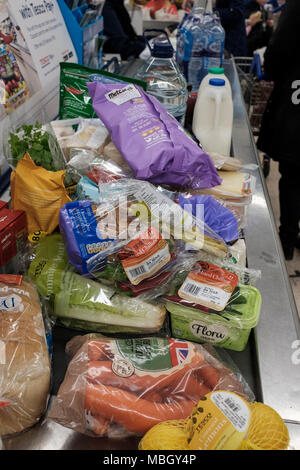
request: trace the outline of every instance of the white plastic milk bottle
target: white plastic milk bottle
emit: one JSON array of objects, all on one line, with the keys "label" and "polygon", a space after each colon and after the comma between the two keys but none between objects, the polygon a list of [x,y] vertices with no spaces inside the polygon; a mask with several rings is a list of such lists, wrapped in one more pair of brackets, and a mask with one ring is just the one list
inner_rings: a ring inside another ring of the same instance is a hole
[{"label": "white plastic milk bottle", "polygon": [[226,87],[225,80],[217,78],[211,78],[207,86],[198,94],[194,110],[192,130],[194,134],[200,142],[203,148],[208,154],[214,152],[226,156],[230,155],[232,133],[233,115],[233,104],[231,94]]}]

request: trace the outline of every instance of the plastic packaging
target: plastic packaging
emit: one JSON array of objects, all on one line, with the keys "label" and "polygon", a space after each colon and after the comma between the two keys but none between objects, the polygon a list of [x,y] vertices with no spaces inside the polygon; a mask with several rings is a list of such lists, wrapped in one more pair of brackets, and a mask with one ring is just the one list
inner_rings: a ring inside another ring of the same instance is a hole
[{"label": "plastic packaging", "polygon": [[194,189],[190,189],[189,192],[193,194],[205,194],[212,195],[219,199],[223,199],[229,201],[234,200],[238,201],[242,204],[248,205],[255,190],[256,178],[252,175],[248,173],[236,171],[223,171],[221,170],[217,172],[222,179],[222,183],[218,186],[212,188],[208,188],[196,190]]},{"label": "plastic packaging", "polygon": [[192,129],[194,134],[201,143],[204,150],[209,153],[214,152],[219,153],[225,156],[229,156],[231,148],[232,129],[233,121],[233,105],[231,92],[227,89],[225,80],[217,78],[212,78],[209,82],[198,94],[194,110]]},{"label": "plastic packaging", "polygon": [[11,175],[11,190],[12,208],[15,210],[23,210],[26,212],[29,234],[41,230],[48,233],[52,233],[57,228],[59,221],[59,211],[62,206],[71,200],[68,195],[64,184],[66,171],[62,170],[57,172],[48,171],[41,167],[35,165],[29,154],[25,154]]},{"label": "plastic packaging", "polygon": [[92,101],[87,88],[87,82],[97,81],[101,83],[137,83],[142,87],[146,88],[146,84],[144,82],[138,81],[132,78],[119,76],[103,70],[89,68],[78,64],[66,63],[61,63],[60,76],[59,118],[60,120],[79,118],[77,117],[89,118],[97,118],[97,117],[92,106]]},{"label": "plastic packaging", "polygon": [[184,419],[188,417],[197,401],[210,390],[227,389],[246,397],[245,390],[233,372],[209,353],[205,348],[185,341],[180,341],[170,338],[146,338],[118,340],[103,338],[96,335],[88,335],[84,337],[76,337],[67,344],[67,350],[73,356],[62,384],[47,417],[62,425],[84,434],[95,436],[122,437],[129,434],[142,435],[157,423],[170,419]]},{"label": "plastic packaging", "polygon": [[[147,92],[157,98],[170,114],[174,116],[179,122],[183,122],[186,110],[188,93],[186,81],[174,59],[174,51],[166,32],[162,30],[152,30],[146,29],[144,33],[151,55],[137,71],[137,78],[147,82]],[[151,32],[158,34],[151,45],[147,39],[147,35]]]},{"label": "plastic packaging", "polygon": [[60,323],[67,327],[87,331],[96,331],[109,334],[123,333],[146,334],[157,333],[163,326],[166,314],[165,307],[155,301],[151,302],[138,298],[131,298],[124,294],[120,294],[115,288],[76,274],[69,263],[63,240],[60,234],[53,234],[43,239],[37,244],[35,255],[30,264],[28,274],[36,286],[41,296],[49,301],[52,314]]},{"label": "plastic packaging", "polygon": [[226,243],[234,241],[238,239],[240,235],[238,221],[233,212],[228,209],[211,196],[197,195],[192,196],[188,195],[179,195],[179,205],[194,216],[197,216],[197,209],[199,206],[203,206],[203,219],[206,225],[210,227],[213,231],[221,237]]},{"label": "plastic packaging", "polygon": [[9,119],[4,121],[3,130],[3,152],[8,163],[14,168],[17,166],[18,162],[22,160],[26,152],[30,153],[32,159],[36,165],[44,168],[49,171],[59,171],[65,169],[66,161],[63,152],[62,152],[47,116],[43,110],[34,121],[32,117],[32,112],[29,108],[28,112],[25,111],[21,123],[12,114]]},{"label": "plastic packaging", "polygon": [[101,121],[98,119],[88,119],[78,118],[76,119],[52,121],[51,125],[57,138],[59,144],[65,156],[67,163],[70,159],[70,153],[72,149],[84,149],[88,150],[101,151],[108,136],[108,132]]},{"label": "plastic packaging", "polygon": [[208,155],[203,152],[194,141],[187,136],[178,122],[169,115],[166,110],[156,98],[145,93],[141,88],[134,85],[105,85],[95,82],[87,85],[93,100],[93,105],[95,110],[108,129],[112,140],[131,168],[136,178],[159,184],[167,184],[177,187],[207,188],[218,185],[221,181],[218,176],[215,168]]},{"label": "plastic packaging", "polygon": [[34,286],[20,276],[6,275],[0,275],[1,310],[0,321],[0,430],[0,436],[10,435],[21,432],[37,423],[46,409],[50,388],[50,382],[51,368],[40,301]]},{"label": "plastic packaging", "polygon": [[261,294],[253,285],[260,275],[259,271],[250,270],[234,263],[225,263],[213,262],[208,257],[202,256],[190,272],[179,273],[175,279],[166,298],[166,307],[171,315],[171,328],[173,336],[197,342],[209,342],[215,346],[240,351],[245,349],[252,328],[256,326],[259,320],[261,305]]},{"label": "plastic packaging", "polygon": [[211,2],[197,0],[191,13],[179,28],[179,32],[177,36],[177,58],[178,62],[182,68],[188,83],[192,85],[192,90],[196,93],[202,80],[206,75],[211,67],[220,67],[222,62],[225,37],[225,33],[217,14],[212,12]]}]

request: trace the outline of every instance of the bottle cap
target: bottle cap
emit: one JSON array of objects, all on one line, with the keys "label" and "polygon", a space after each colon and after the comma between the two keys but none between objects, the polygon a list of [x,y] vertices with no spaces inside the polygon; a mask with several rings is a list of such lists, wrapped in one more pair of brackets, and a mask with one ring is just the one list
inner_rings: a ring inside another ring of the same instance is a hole
[{"label": "bottle cap", "polygon": [[217,75],[222,74],[224,74],[224,68],[218,67],[213,67],[209,69],[209,73]]},{"label": "bottle cap", "polygon": [[214,78],[209,80],[209,84],[213,86],[225,86],[225,81],[224,79],[220,79]]}]

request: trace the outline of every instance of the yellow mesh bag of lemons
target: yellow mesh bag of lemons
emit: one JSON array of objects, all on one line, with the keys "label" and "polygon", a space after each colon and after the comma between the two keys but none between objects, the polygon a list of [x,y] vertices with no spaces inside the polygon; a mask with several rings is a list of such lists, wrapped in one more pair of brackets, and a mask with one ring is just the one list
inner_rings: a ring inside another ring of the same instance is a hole
[{"label": "yellow mesh bag of lemons", "polygon": [[190,416],[185,420],[172,420],[159,423],[148,431],[141,440],[139,444],[139,450],[243,450],[284,450],[288,449],[290,439],[287,427],[278,413],[268,405],[258,402],[248,403],[235,393],[219,391],[210,393],[200,400]]}]

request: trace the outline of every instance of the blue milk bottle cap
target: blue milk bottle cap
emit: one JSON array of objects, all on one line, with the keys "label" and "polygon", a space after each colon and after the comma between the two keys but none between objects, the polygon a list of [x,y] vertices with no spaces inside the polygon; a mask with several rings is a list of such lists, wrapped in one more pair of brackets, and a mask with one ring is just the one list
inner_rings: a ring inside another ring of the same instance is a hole
[{"label": "blue milk bottle cap", "polygon": [[215,86],[225,86],[225,80],[223,79],[213,78],[209,80],[209,84]]}]

